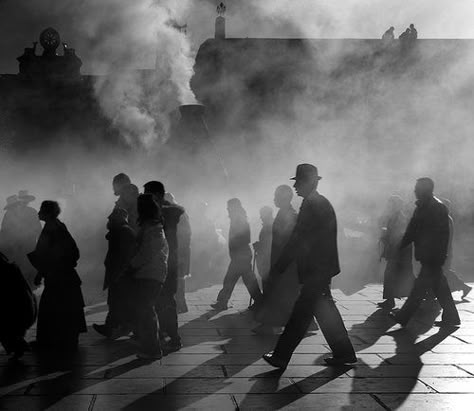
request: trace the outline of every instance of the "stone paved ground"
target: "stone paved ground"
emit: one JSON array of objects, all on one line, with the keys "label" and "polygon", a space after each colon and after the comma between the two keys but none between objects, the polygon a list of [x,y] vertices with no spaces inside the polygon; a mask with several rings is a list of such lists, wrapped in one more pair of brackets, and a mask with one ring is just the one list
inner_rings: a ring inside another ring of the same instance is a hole
[{"label": "stone paved ground", "polygon": [[[216,296],[219,287],[207,288],[187,295],[191,312],[179,316],[181,333],[184,339],[184,349],[155,362],[145,364],[135,358],[133,345],[129,339],[110,342],[103,340],[92,330],[82,337],[80,354],[73,358],[40,360],[32,354],[26,355],[21,363],[9,363],[6,354],[0,354],[0,409],[23,410],[158,410],[189,409],[228,410],[265,409],[360,410],[365,409],[474,410],[474,302],[472,298],[458,304],[463,323],[461,328],[454,332],[442,332],[429,326],[439,313],[437,305],[427,303],[406,330],[402,330],[375,307],[381,296],[381,286],[370,286],[348,298],[336,290],[334,294],[360,359],[357,366],[332,369],[323,366],[323,359],[330,351],[320,332],[310,333],[298,348],[288,368],[282,374],[268,366],[261,359],[261,355],[273,346],[276,337],[252,335],[251,329],[254,325],[245,309],[249,298],[242,287],[238,287],[232,301],[233,308],[218,314],[210,310],[209,304]],[[87,307],[88,325],[104,320],[106,305]]]}]

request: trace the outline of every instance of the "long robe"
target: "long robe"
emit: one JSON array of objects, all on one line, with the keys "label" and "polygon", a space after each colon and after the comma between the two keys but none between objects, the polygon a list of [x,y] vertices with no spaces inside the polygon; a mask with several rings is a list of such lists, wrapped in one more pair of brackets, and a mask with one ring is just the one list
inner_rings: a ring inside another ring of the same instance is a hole
[{"label": "long robe", "polygon": [[[264,288],[264,302],[263,306],[256,315],[256,320],[264,324],[274,326],[284,326],[287,322],[299,293],[300,288],[296,268],[296,264],[292,263],[283,274],[278,277],[270,295],[265,293]],[[280,256],[292,233],[296,223],[297,215],[296,211],[291,207],[288,209],[280,209],[275,218],[272,229],[271,265],[273,266]],[[272,282],[272,277],[268,279]]]},{"label": "long robe", "polygon": [[79,251],[74,240],[63,223],[57,220],[45,224],[34,252],[29,255],[31,262],[43,277],[45,286],[40,300],[37,329],[37,340],[39,345],[52,348],[56,347],[62,349],[74,348],[77,344],[79,334],[87,331],[84,313],[84,302],[81,287],[81,281],[75,269],[79,256]]}]

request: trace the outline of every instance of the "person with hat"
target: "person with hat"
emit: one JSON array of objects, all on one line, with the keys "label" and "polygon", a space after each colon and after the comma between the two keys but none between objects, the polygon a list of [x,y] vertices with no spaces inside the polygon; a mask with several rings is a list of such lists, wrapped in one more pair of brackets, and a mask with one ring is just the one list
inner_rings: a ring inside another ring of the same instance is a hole
[{"label": "person with hat", "polygon": [[0,237],[0,246],[4,253],[13,261],[18,264],[27,281],[33,286],[35,272],[26,255],[34,249],[42,229],[38,214],[36,210],[27,204],[35,200],[35,197],[29,194],[27,190],[20,190],[18,195],[13,195],[7,198],[7,203],[4,209],[6,210],[1,226]]},{"label": "person with hat", "polygon": [[128,215],[127,211],[121,208],[115,208],[109,216],[107,225],[108,231],[106,238],[108,242],[108,249],[104,264],[105,266],[105,275],[104,279],[103,290],[108,289],[108,295],[107,302],[109,310],[104,324],[93,324],[93,328],[99,333],[110,339],[115,339],[127,334],[131,331],[129,321],[129,308],[127,303],[130,299],[127,277],[125,275],[126,270],[130,262],[136,251],[136,233],[128,223]]},{"label": "person with hat", "polygon": [[[330,202],[316,190],[321,178],[316,167],[311,164],[301,164],[297,166],[294,187],[296,192],[303,200],[294,230],[276,263],[272,267],[270,277],[274,282],[292,262],[296,260],[299,281],[302,286],[291,315],[278,341],[274,351],[263,355],[263,359],[271,365],[282,369],[286,368],[294,351],[305,335],[310,324],[315,316],[334,356],[324,359],[328,365],[335,366],[355,363],[357,359],[343,321],[331,295],[331,279],[340,272],[337,245],[337,224],[336,215]],[[267,287],[272,288],[272,283]]]}]

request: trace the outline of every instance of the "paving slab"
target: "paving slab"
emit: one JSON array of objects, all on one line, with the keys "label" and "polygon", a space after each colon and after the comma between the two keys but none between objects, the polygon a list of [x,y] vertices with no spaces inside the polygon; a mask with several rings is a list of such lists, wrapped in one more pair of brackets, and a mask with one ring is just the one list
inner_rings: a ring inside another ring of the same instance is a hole
[{"label": "paving slab", "polygon": [[[189,312],[179,316],[179,327],[184,346],[181,350],[156,361],[141,361],[136,358],[137,343],[127,337],[109,342],[89,328],[89,332],[81,336],[79,354],[66,359],[42,358],[30,352],[18,363],[12,363],[4,351],[0,352],[0,409],[25,410],[143,410],[206,409],[211,410],[296,409],[327,410],[430,409],[472,409],[474,389],[474,301],[459,304],[463,325],[451,334],[441,334],[431,324],[439,313],[437,305],[425,303],[406,329],[400,329],[375,304],[381,300],[381,285],[371,285],[349,297],[336,290],[334,294],[358,356],[358,365],[342,367],[326,367],[324,361],[331,354],[327,342],[320,331],[308,333],[297,348],[286,370],[278,370],[269,366],[260,356],[274,348],[279,335],[255,336],[251,330],[256,324],[247,310],[248,294],[243,285],[237,285],[232,300],[233,308],[222,312],[213,311],[209,305],[215,298],[220,287],[214,286],[187,294]],[[87,324],[105,321],[106,304],[86,307]],[[28,339],[33,339],[36,333],[34,326],[27,334]]]}]

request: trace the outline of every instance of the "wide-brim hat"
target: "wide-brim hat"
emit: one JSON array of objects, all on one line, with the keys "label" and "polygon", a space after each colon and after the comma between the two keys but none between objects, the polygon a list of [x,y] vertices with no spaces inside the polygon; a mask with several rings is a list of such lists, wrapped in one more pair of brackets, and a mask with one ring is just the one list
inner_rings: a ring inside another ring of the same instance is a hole
[{"label": "wide-brim hat", "polygon": [[18,199],[23,202],[27,202],[28,203],[33,201],[37,198],[34,196],[29,194],[28,190],[20,190],[18,194]]},{"label": "wide-brim hat", "polygon": [[16,194],[6,198],[7,203],[5,207],[4,206],[4,210],[6,210],[22,202],[23,201],[19,200],[18,196]]},{"label": "wide-brim hat", "polygon": [[296,175],[290,179],[293,180],[305,180],[314,179],[319,180],[323,177],[319,176],[317,167],[311,164],[303,163],[304,164],[299,164],[296,169]]}]

